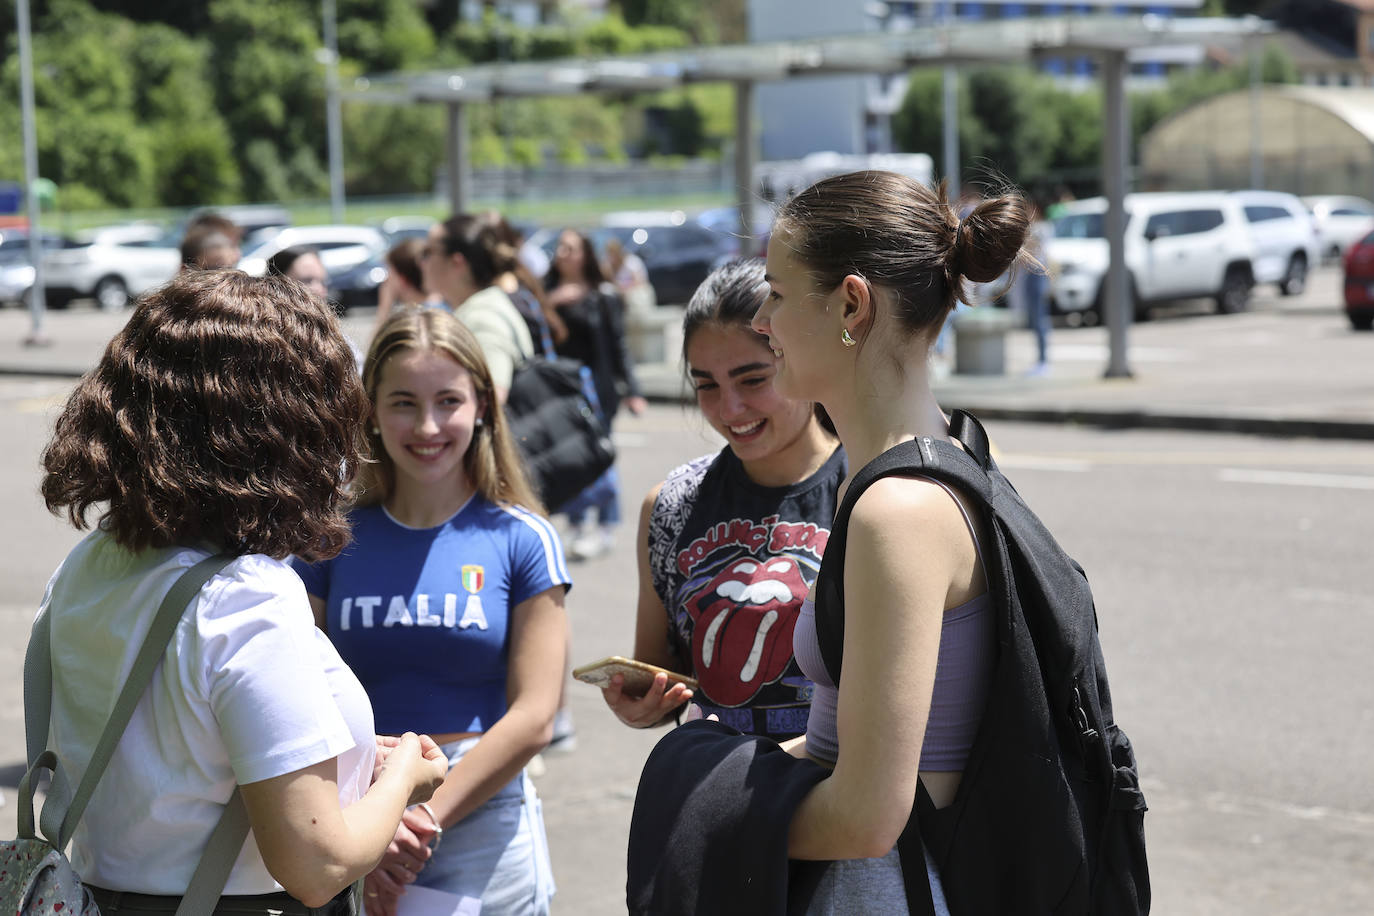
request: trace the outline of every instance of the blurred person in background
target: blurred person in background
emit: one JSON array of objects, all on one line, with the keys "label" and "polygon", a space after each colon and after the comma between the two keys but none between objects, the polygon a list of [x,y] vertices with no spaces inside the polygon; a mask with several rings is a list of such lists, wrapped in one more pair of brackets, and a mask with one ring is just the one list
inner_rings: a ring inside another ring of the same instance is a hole
[{"label": "blurred person in background", "polygon": [[307,246],[291,246],[275,253],[267,262],[267,275],[272,276],[284,276],[299,282],[321,301],[328,301],[328,274],[321,260],[317,249]]},{"label": "blurred person in background", "polygon": [[421,254],[421,264],[425,292],[441,296],[443,302],[476,337],[489,368],[498,402],[504,404],[516,369],[535,355],[535,347],[526,322],[506,292],[496,285],[500,275],[510,269],[506,263],[498,264],[495,233],[487,222],[474,214],[458,214],[432,226]]},{"label": "blurred person in background", "polygon": [[475,335],[445,309],[399,310],[372,341],[362,380],[371,404],[367,454],[351,519],[353,540],[335,559],[296,564],[318,621],[368,692],[382,733],[401,733],[420,722],[441,746],[452,768],[429,804],[408,811],[383,862],[367,879],[365,900],[369,916],[391,916],[408,883],[480,900],[482,916],[546,914],[554,889],[540,804],[524,768],[549,739],[566,669],[564,594],[571,585],[558,538],[528,480]]},{"label": "blurred person in background", "polygon": [[378,305],[374,325],[374,331],[381,328],[390,317],[395,305],[418,307],[426,305],[429,298],[424,291],[424,283],[420,262],[425,243],[418,239],[410,238],[401,241],[386,252],[384,259],[388,276],[378,289]]},{"label": "blurred person in background", "polygon": [[630,314],[639,315],[652,312],[657,302],[645,263],[634,253],[627,250],[618,238],[612,237],[605,242],[605,273],[618,290]]},{"label": "blurred person in background", "polygon": [[216,269],[236,266],[242,256],[240,245],[243,233],[240,227],[228,218],[213,212],[206,212],[193,217],[186,225],[180,250],[183,269]]},{"label": "blurred person in background", "polygon": [[485,211],[479,218],[491,229],[490,244],[494,263],[499,272],[495,284],[508,295],[528,327],[532,339],[543,354],[550,357],[556,355],[556,343],[566,339],[568,331],[561,317],[548,303],[543,284],[536,274],[532,273],[520,256],[522,237],[498,211]]},{"label": "blurred person in background", "polygon": [[1046,218],[1040,202],[1034,200],[1031,204],[1032,223],[1025,250],[1036,263],[1017,271],[1011,287],[1016,307],[1023,309],[1029,326],[1035,337],[1037,349],[1037,363],[1026,373],[1031,376],[1040,376],[1049,373],[1048,342],[1051,328],[1048,251],[1055,232],[1053,222]]},{"label": "blurred person in background", "polygon": [[[568,228],[559,237],[551,269],[545,280],[547,301],[567,328],[567,336],[561,341],[555,341],[558,354],[580,361],[591,370],[599,409],[609,431],[622,401],[632,414],[639,415],[648,405],[640,390],[628,352],[624,324],[624,305],[613,285],[606,282],[588,237]],[[595,484],[559,511],[565,512],[575,532],[569,553],[576,559],[590,559],[608,551],[621,518],[618,475],[613,465]],[[592,526],[589,515],[595,508],[598,522]]]},{"label": "blurred person in background", "polygon": [[[639,581],[633,657],[698,679],[701,687],[693,692],[660,676],[643,698],[622,694],[619,676],[602,692],[609,707],[628,725],[644,729],[670,721],[687,700],[743,732],[784,740],[805,733],[812,687],[793,658],[792,637],[800,607],[818,571],[847,463],[837,438],[810,402],[790,400],[775,391],[776,358],[749,324],[767,292],[762,259],[732,261],[712,272],[692,296],[683,319],[683,357],[701,414],[727,445],[675,469],[643,501],[636,544]],[[723,525],[729,530],[767,531],[767,537],[733,539],[702,556],[694,552]]]},{"label": "blurred person in background", "polygon": [[226,269],[236,267],[241,255],[239,246],[233,238],[218,229],[205,226],[189,229],[180,245],[180,253],[183,271],[190,270]]}]

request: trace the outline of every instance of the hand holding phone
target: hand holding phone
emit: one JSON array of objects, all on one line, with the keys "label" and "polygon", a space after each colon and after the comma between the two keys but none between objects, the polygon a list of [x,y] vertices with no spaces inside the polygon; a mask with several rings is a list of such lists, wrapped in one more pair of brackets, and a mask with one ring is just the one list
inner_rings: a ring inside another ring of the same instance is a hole
[{"label": "hand holding phone", "polygon": [[574,675],[580,679],[602,687],[603,698],[621,721],[634,728],[648,728],[671,721],[673,714],[692,698],[697,682],[692,678],[649,664],[619,657],[611,657],[575,670]]},{"label": "hand holding phone", "polygon": [[618,674],[622,676],[621,690],[626,695],[640,697],[646,695],[659,673],[666,675],[669,686],[679,683],[692,690],[698,687],[696,679],[644,662],[619,656],[611,656],[579,667],[572,672],[574,678],[602,688],[611,687],[611,678]]}]

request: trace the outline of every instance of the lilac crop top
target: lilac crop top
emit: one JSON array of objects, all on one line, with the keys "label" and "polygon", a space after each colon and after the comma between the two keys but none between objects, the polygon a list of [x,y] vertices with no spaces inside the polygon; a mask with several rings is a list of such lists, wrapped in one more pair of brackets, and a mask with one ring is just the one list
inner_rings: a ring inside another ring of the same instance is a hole
[{"label": "lilac crop top", "polygon": [[[973,743],[989,691],[995,652],[995,623],[990,596],[986,593],[944,612],[932,698],[918,767],[923,771],[942,772],[963,771]],[[834,763],[838,757],[837,714],[838,691],[824,663],[817,636],[813,596],[808,596],[801,606],[794,633],[794,654],[803,674],[815,684],[806,736],[807,751],[814,757]],[[963,504],[955,500],[972,534],[975,530]],[[938,481],[933,481],[943,487],[954,498],[952,490]],[[974,532],[975,549],[982,555]]]}]

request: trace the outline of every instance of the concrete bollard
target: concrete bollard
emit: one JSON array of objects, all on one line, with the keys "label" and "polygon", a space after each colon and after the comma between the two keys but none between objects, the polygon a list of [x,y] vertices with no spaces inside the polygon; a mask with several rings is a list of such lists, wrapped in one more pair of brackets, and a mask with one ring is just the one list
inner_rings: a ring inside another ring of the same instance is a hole
[{"label": "concrete bollard", "polygon": [[636,311],[626,313],[626,324],[627,342],[631,358],[636,364],[674,362],[678,359],[681,347],[681,326],[685,309],[677,306],[656,306],[652,312]]},{"label": "concrete bollard", "polygon": [[982,306],[958,311],[953,320],[955,339],[955,373],[966,375],[1003,375],[1006,371],[1006,334],[1018,325],[1016,316],[1009,311],[989,306]]}]

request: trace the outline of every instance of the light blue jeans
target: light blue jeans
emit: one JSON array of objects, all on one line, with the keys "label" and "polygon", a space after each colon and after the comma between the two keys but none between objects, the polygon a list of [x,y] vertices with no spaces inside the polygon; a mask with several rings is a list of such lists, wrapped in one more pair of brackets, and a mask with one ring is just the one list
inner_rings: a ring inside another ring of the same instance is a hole
[{"label": "light blue jeans", "polygon": [[[842,860],[832,862],[818,885],[807,910],[807,916],[861,916],[880,913],[886,916],[902,916],[909,912],[899,854],[895,848],[884,857],[871,859]],[[928,851],[924,853],[936,916],[951,916],[937,869]]]},{"label": "light blue jeans", "polygon": [[[530,781],[523,772],[460,822],[444,832],[438,849],[418,875],[415,884],[459,895],[482,899],[481,916],[547,916],[555,889],[540,802]],[[441,746],[453,766],[480,740],[475,737]]]}]

